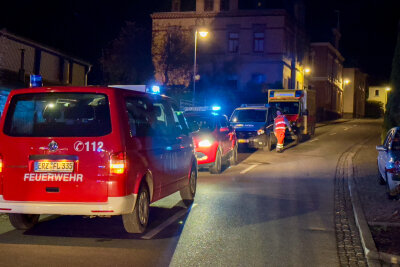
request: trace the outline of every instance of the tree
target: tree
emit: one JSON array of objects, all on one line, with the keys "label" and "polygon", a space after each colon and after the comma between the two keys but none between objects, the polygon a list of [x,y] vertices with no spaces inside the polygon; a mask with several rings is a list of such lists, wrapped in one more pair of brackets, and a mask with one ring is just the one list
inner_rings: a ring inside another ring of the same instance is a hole
[{"label": "tree", "polygon": [[179,27],[170,27],[165,31],[157,31],[153,33],[152,54],[153,64],[155,71],[155,79],[161,84],[168,86],[183,86],[188,87],[191,82],[193,70],[193,38],[188,30],[183,30]]},{"label": "tree", "polygon": [[103,54],[100,60],[100,63],[102,67],[103,81],[106,84],[146,84],[151,79],[153,72],[151,61],[151,53],[150,49],[151,45],[151,35],[146,29],[139,27],[133,22],[128,21],[121,31],[118,37],[112,41],[109,47],[103,50]]},{"label": "tree", "polygon": [[397,42],[392,63],[391,80],[391,90],[388,96],[388,102],[386,106],[386,111],[384,119],[383,131],[382,136],[386,135],[386,132],[391,128],[395,126],[400,126],[400,22],[397,35]]}]

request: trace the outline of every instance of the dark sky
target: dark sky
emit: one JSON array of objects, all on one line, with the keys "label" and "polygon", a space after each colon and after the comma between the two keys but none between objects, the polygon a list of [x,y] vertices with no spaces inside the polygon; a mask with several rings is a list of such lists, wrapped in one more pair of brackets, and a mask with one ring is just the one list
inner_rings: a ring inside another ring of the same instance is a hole
[{"label": "dark sky", "polygon": [[[48,0],[20,0],[16,1],[6,0],[1,2],[0,28],[5,28],[11,32],[42,43],[49,46],[91,62],[95,63],[101,54],[101,49],[117,36],[120,29],[126,20],[134,21],[140,25],[151,29],[151,21],[149,15],[154,11],[165,10],[169,7],[166,0],[75,0],[68,1]],[[390,75],[391,62],[397,36],[397,27],[400,16],[400,0],[305,0],[307,28],[312,41],[327,41],[330,31],[337,21],[336,9],[340,12],[340,23],[342,35],[340,50],[346,59],[345,66],[360,68],[369,75],[371,84],[387,83]]]}]

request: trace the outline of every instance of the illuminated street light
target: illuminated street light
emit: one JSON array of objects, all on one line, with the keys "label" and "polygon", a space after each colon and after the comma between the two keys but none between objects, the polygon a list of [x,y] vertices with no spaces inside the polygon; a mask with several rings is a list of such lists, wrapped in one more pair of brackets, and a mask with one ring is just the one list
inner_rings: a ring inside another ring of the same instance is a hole
[{"label": "illuminated street light", "polygon": [[391,91],[391,88],[390,87],[386,87],[386,91]]},{"label": "illuminated street light", "polygon": [[344,85],[345,83],[346,85],[350,83],[350,80],[349,79],[345,79],[344,81]]},{"label": "illuminated street light", "polygon": [[200,30],[196,29],[195,34],[195,40],[194,53],[194,57],[193,76],[193,96],[192,102],[194,106],[195,102],[195,98],[196,80],[199,78],[197,74],[197,43],[198,35],[203,38],[207,37],[208,33],[208,31],[204,30]]},{"label": "illuminated street light", "polygon": [[311,72],[311,69],[307,67],[305,69],[305,73],[308,74]]}]

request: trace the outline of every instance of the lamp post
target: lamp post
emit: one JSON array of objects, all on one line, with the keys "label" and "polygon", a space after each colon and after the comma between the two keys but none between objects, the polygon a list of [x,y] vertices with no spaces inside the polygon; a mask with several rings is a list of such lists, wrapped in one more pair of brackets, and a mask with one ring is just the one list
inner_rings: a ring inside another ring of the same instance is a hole
[{"label": "lamp post", "polygon": [[197,75],[197,47],[198,35],[203,38],[207,37],[208,33],[208,32],[204,30],[200,30],[196,29],[195,32],[195,38],[194,53],[194,57],[193,76],[193,89],[192,104],[195,105],[195,95]]}]

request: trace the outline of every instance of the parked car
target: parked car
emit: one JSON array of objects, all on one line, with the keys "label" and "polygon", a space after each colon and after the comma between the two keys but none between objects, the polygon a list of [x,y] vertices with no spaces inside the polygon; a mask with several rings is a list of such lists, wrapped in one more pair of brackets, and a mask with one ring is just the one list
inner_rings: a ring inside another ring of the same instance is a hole
[{"label": "parked car", "polygon": [[202,169],[206,168],[209,169],[210,173],[217,174],[222,171],[222,166],[224,162],[229,162],[230,165],[235,165],[237,162],[237,144],[236,135],[233,128],[229,124],[227,116],[213,112],[205,111],[200,111],[198,112],[186,112],[185,116],[190,128],[192,131],[192,135],[194,142],[198,165]]},{"label": "parked car", "polygon": [[181,125],[176,115],[174,103],[167,97],[118,88],[60,87],[47,87],[45,88],[23,89],[11,91],[5,108],[5,112],[0,121],[0,167],[1,176],[0,199],[0,212],[7,213],[13,226],[18,229],[28,229],[38,222],[40,214],[82,215],[96,216],[113,215],[122,215],[124,229],[130,233],[141,233],[145,231],[149,218],[149,207],[151,203],[178,191],[186,204],[190,205],[196,193],[197,163],[194,153],[193,142],[187,129]]},{"label": "parked car", "polygon": [[231,116],[230,121],[231,125],[235,128],[239,146],[252,148],[263,149],[269,152],[272,148],[272,145],[277,143],[273,130],[275,110],[268,105],[248,105],[244,104],[240,107],[235,109]]},{"label": "parked car", "polygon": [[376,147],[378,154],[377,162],[378,168],[378,172],[380,184],[386,184],[387,192],[389,199],[398,198],[400,191],[400,127],[395,127],[388,131],[387,135],[383,144]]}]

